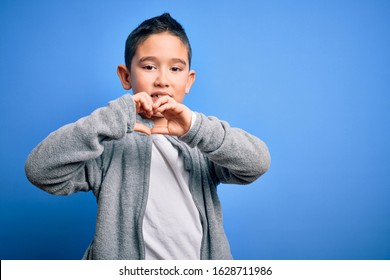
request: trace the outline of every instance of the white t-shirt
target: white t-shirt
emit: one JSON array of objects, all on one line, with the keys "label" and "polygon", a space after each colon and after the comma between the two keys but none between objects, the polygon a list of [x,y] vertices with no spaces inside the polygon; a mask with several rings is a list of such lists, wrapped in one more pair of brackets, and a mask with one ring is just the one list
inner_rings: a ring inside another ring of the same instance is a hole
[{"label": "white t-shirt", "polygon": [[145,259],[174,259],[178,260],[193,259],[200,259],[200,251],[202,236],[202,226],[198,209],[194,203],[192,196],[189,189],[189,173],[184,167],[183,159],[179,154],[178,150],[162,135],[152,135],[152,155],[150,177],[149,191],[145,215],[143,223],[143,233],[145,245]]}]

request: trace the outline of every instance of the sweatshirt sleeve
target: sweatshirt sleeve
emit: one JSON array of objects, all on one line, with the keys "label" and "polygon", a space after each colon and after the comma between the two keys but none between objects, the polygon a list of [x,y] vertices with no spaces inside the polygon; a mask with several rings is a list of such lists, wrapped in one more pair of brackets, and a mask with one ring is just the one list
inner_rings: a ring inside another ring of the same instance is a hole
[{"label": "sweatshirt sleeve", "polygon": [[114,139],[119,139],[125,136],[126,133],[133,130],[135,122],[135,107],[131,95],[127,94],[109,103],[107,107],[103,107],[96,110],[90,115],[80,119],[74,123],[69,124],[64,126],[52,133],[37,146],[33,150],[27,159],[25,167],[26,176],[31,183],[52,194],[65,195],[80,191],[87,191],[95,187],[100,184],[101,178],[100,162],[99,157],[104,152],[104,142]]},{"label": "sweatshirt sleeve", "polygon": [[195,122],[189,131],[178,139],[186,143],[191,147],[197,147],[212,163],[214,167],[216,176],[222,183],[243,184],[247,184],[253,182],[267,171],[270,165],[270,155],[267,146],[263,141],[239,128],[231,128],[227,122],[221,121],[214,117],[207,117],[201,113],[197,113]]}]

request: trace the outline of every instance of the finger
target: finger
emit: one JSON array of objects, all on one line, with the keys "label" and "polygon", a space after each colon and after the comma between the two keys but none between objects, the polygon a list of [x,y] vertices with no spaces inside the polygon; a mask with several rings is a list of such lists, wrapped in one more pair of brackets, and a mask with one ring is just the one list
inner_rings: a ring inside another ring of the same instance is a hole
[{"label": "finger", "polygon": [[172,98],[168,96],[164,96],[160,98],[154,103],[153,104],[153,109],[156,109],[162,105],[168,103],[176,103],[176,101]]},{"label": "finger", "polygon": [[152,106],[151,104],[148,104],[148,102],[144,100],[141,100],[139,104],[140,104],[140,106],[138,112],[139,113],[143,113],[149,118],[153,115],[153,111]]},{"label": "finger", "polygon": [[179,107],[178,104],[172,103],[167,103],[162,105],[155,110],[153,110],[157,113],[160,113],[164,115],[167,113],[173,113],[174,115],[179,114],[184,110],[180,109],[180,105]]},{"label": "finger", "polygon": [[146,93],[144,92],[139,93],[135,94],[133,98],[136,105],[137,113],[142,113],[142,112],[146,113],[149,117],[152,115],[153,111],[152,104],[153,106],[153,101],[151,97]]},{"label": "finger", "polygon": [[151,135],[151,129],[148,127],[144,125],[139,123],[135,123],[134,127],[134,131],[135,131],[147,134],[147,135]]},{"label": "finger", "polygon": [[141,96],[140,97],[140,101],[142,105],[142,108],[145,110],[152,110],[153,101],[151,97],[149,95],[145,94]]}]

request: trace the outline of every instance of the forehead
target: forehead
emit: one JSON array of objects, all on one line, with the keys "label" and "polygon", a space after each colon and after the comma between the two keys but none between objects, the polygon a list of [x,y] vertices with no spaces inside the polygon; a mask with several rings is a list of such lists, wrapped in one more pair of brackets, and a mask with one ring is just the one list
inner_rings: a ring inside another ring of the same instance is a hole
[{"label": "forehead", "polygon": [[151,35],[137,47],[135,55],[139,58],[145,56],[153,56],[162,59],[168,58],[166,59],[178,58],[183,59],[188,62],[188,50],[186,45],[181,41],[179,37],[173,35],[167,32],[160,33]]}]

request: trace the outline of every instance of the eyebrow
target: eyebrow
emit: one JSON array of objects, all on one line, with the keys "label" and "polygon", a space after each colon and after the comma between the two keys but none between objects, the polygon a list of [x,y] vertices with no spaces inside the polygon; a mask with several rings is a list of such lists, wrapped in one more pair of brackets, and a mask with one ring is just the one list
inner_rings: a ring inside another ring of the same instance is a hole
[{"label": "eyebrow", "polygon": [[[144,56],[146,57],[141,57],[139,61],[139,63],[145,62],[146,61],[151,61],[155,62],[158,61],[157,57],[153,56]],[[173,58],[169,61],[176,63],[180,63],[184,65],[185,66],[187,65],[186,61],[180,58]]]}]

